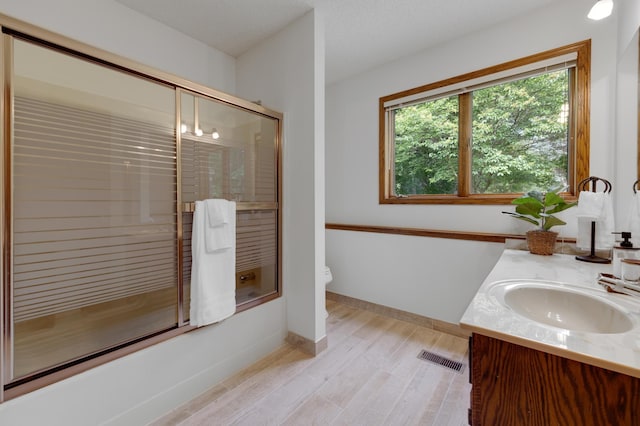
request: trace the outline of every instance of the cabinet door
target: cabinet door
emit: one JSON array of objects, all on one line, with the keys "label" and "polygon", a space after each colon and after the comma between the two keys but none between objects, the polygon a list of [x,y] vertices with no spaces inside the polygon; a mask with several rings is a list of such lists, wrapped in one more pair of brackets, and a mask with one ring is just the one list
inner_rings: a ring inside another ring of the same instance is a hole
[{"label": "cabinet door", "polygon": [[640,425],[640,412],[637,408],[637,397],[640,393],[640,379],[484,336],[474,333],[472,343],[473,360],[472,369],[472,422],[473,426],[522,425]]}]

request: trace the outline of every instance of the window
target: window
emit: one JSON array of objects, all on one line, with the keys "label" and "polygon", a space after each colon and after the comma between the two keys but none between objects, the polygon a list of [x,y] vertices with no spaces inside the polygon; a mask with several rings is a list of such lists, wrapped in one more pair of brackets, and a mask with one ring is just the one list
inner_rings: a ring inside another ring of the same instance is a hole
[{"label": "window", "polygon": [[380,203],[445,203],[492,204],[507,203],[521,193],[534,189],[543,190],[565,188],[566,194],[576,196],[576,184],[588,176],[589,151],[589,82],[590,40],[578,43],[380,98]]}]

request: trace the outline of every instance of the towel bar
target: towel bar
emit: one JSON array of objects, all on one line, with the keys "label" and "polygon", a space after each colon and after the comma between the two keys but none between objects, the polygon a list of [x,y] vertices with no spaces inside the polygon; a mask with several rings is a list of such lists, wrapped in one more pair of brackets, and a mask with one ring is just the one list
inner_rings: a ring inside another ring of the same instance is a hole
[{"label": "towel bar", "polygon": [[598,182],[603,183],[604,187],[603,192],[607,193],[611,193],[612,185],[608,180],[593,176],[591,176],[581,181],[578,185],[578,192],[591,190],[593,192],[597,192],[597,186]]},{"label": "towel bar", "polygon": [[[278,203],[262,202],[236,202],[236,211],[241,211],[264,210],[278,210]],[[195,202],[183,202],[182,205],[182,212],[187,213],[193,213],[195,209]]]},{"label": "towel bar", "polygon": [[[598,256],[595,253],[595,245],[596,225],[596,221],[591,221],[590,248],[590,254],[578,256],[574,257],[578,260],[593,263],[601,263],[606,264],[611,263],[611,259]],[[611,193],[612,185],[608,180],[593,176],[585,179],[578,184],[578,192],[585,191],[597,192],[597,185],[599,181],[604,185],[603,193]]]}]

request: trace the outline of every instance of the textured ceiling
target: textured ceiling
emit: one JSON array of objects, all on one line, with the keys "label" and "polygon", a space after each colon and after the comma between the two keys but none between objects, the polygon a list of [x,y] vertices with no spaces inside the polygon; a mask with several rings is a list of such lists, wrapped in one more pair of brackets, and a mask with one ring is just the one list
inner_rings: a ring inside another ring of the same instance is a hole
[{"label": "textured ceiling", "polygon": [[[313,8],[318,9],[324,17],[326,38],[326,80],[330,83],[437,44],[477,31],[552,3],[566,0],[179,0],[116,0],[122,4],[184,33],[232,56],[237,57],[262,40],[272,35]],[[585,14],[591,4],[588,0],[585,4]]]}]

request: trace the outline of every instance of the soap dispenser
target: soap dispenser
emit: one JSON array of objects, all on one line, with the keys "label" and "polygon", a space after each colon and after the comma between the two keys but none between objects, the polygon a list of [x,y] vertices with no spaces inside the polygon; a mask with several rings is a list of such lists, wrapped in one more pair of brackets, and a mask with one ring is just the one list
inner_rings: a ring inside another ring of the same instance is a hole
[{"label": "soap dispenser", "polygon": [[618,278],[622,277],[621,276],[621,259],[640,259],[640,248],[635,248],[630,240],[631,236],[631,232],[619,232],[613,234],[621,234],[622,240],[618,246],[614,246],[613,251],[613,275]]}]

